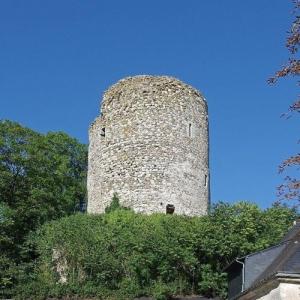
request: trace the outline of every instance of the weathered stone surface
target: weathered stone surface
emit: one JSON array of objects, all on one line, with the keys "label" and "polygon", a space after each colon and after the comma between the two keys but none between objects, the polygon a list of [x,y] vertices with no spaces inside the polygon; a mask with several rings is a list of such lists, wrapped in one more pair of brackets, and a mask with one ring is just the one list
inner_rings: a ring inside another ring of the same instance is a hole
[{"label": "weathered stone surface", "polygon": [[102,213],[110,203],[114,192],[118,193],[122,204],[142,213],[166,212],[166,206],[170,204],[175,205],[175,214],[194,215],[202,215],[207,213],[209,202],[208,132],[207,104],[202,95],[195,89],[172,77],[160,76],[136,76],[122,79],[106,91],[103,98],[100,116],[90,125],[89,136],[88,199],[88,213]]}]

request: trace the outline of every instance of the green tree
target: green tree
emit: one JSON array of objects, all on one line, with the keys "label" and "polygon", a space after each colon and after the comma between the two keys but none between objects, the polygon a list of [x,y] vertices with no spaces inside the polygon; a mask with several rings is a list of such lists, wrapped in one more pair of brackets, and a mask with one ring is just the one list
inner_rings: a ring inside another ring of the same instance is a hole
[{"label": "green tree", "polygon": [[75,206],[86,196],[87,147],[63,132],[41,134],[8,120],[1,120],[0,126],[0,220],[4,220],[9,213],[11,223],[8,230],[5,221],[1,223],[1,254],[18,264],[31,257],[31,253],[23,247],[28,234],[47,221],[74,213]]},{"label": "green tree", "polygon": [[14,269],[15,271],[15,263],[13,259],[8,255],[13,252],[14,246],[14,240],[12,234],[14,226],[14,214],[12,210],[4,203],[0,203],[0,250],[1,248],[0,256],[0,296],[3,291],[9,289],[13,284],[13,278],[15,274]]}]

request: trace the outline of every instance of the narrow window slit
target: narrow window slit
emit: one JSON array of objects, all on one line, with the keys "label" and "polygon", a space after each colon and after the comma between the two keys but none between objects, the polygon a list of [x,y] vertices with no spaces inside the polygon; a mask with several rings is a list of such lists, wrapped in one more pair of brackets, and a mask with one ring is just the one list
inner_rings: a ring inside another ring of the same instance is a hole
[{"label": "narrow window slit", "polygon": [[188,134],[190,138],[192,135],[192,125],[190,122],[188,128]]}]

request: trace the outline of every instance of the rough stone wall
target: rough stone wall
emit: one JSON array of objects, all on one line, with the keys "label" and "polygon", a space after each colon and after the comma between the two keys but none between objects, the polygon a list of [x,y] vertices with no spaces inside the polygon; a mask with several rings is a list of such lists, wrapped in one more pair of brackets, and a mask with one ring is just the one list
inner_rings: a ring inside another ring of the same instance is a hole
[{"label": "rough stone wall", "polygon": [[208,133],[208,122],[206,101],[198,91],[174,78],[163,76],[137,76],[123,79],[116,83],[104,94],[100,115],[92,124],[89,131],[90,144],[89,149],[88,184],[88,213],[102,213],[110,203],[114,192],[118,193],[122,205],[133,208],[137,212],[148,213],[161,212],[165,213],[167,204],[175,205],[175,213],[192,216],[207,214],[209,199]]}]

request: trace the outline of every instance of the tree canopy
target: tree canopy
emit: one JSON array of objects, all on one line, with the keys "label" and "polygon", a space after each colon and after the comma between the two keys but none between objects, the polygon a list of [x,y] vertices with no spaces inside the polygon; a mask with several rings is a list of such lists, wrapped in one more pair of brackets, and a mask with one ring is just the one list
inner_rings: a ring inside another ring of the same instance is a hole
[{"label": "tree canopy", "polygon": [[[22,126],[17,123],[2,119],[0,123],[0,239],[2,266],[9,260],[16,264],[22,262],[28,255],[24,253],[24,243],[28,234],[36,229],[45,222],[73,213],[79,202],[85,198],[86,190],[87,149],[86,145],[81,144],[75,139],[62,132],[50,132],[46,134],[41,134]],[[9,281],[7,277],[4,281],[9,285]]]}]

